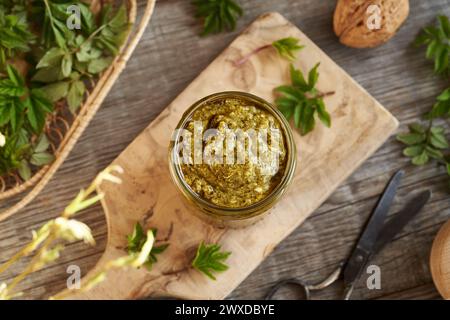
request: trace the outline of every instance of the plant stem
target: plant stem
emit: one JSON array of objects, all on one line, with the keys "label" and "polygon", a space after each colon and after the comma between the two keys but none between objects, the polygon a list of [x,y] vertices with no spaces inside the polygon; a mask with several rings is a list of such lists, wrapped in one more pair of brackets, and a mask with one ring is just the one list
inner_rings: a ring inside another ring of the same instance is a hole
[{"label": "plant stem", "polygon": [[47,249],[51,244],[54,241],[55,237],[52,233],[52,231],[50,231],[50,235],[49,236],[37,253],[25,269],[25,270],[21,272],[18,276],[16,276],[8,286],[8,292],[12,292],[15,287],[28,275],[34,272],[35,270],[36,272],[35,267],[40,260],[40,259],[42,255]]},{"label": "plant stem", "polygon": [[306,98],[311,99],[323,98],[329,96],[334,95],[335,93],[335,91],[330,91],[328,92],[319,92],[315,95],[312,95],[308,93],[305,93]]},{"label": "plant stem", "polygon": [[30,243],[25,246],[11,258],[0,266],[0,274],[7,270],[12,264],[21,258],[27,256],[29,252],[28,252],[32,247],[32,243]]},{"label": "plant stem", "polygon": [[264,50],[272,47],[272,44],[269,44],[262,46],[255,49],[240,59],[234,62],[234,64],[237,68],[238,67],[242,65],[248,61],[252,56]]}]

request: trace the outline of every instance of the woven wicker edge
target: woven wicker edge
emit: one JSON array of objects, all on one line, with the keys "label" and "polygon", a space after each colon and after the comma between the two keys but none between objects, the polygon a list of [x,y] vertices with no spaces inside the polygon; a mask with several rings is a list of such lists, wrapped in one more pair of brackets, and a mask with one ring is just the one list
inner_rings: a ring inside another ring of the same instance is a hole
[{"label": "woven wicker edge", "polygon": [[[127,41],[121,49],[121,53],[117,56],[110,67],[105,71],[97,82],[93,90],[86,100],[64,138],[55,154],[56,158],[53,163],[40,169],[31,179],[20,185],[0,194],[0,200],[22,193],[35,184],[33,189],[24,197],[18,202],[6,210],[0,213],[0,221],[3,221],[20,210],[35,198],[46,185],[64,161],[90,122],[118,77],[125,67],[128,60],[133,52],[144,32],[153,12],[156,0],[147,0],[147,4],[143,15],[136,29],[131,31]],[[137,6],[136,0],[128,0],[129,6],[129,20],[135,25]]]}]

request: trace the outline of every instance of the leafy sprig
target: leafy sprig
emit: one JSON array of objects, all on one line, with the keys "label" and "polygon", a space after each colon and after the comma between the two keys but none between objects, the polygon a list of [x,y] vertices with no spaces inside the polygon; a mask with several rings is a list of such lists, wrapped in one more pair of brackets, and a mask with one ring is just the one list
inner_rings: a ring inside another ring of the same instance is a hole
[{"label": "leafy sprig", "polygon": [[[26,180],[31,177],[33,169],[51,162],[54,158],[46,150],[42,150],[43,141],[45,125],[54,108],[54,104],[67,105],[72,114],[76,112],[85,99],[88,87],[94,84],[99,74],[109,67],[128,34],[130,26],[125,5],[115,8],[108,4],[103,4],[99,13],[94,14],[84,0],[41,0],[37,1],[17,0],[0,1],[0,134],[4,142],[0,148],[0,175],[18,173],[22,179]],[[70,5],[76,5],[80,10],[81,15],[80,19],[81,29],[69,29],[67,21],[75,17],[67,10]]]},{"label": "leafy sprig", "polygon": [[[136,223],[132,234],[127,236],[128,245],[127,248],[129,254],[134,254],[142,251],[142,249],[147,240],[147,236],[139,222]],[[157,256],[165,251],[169,245],[168,243],[157,246],[154,245],[148,255],[144,265],[149,271],[152,268],[153,264],[157,262]],[[157,233],[157,229],[151,229],[154,238],[156,238]]]},{"label": "leafy sprig", "polygon": [[[0,79],[0,126],[5,137],[5,144],[0,150],[0,174],[5,174],[13,170],[17,169],[20,176],[26,181],[31,175],[30,163],[38,167],[50,163],[54,157],[46,152],[49,146],[47,138],[41,133],[47,116],[53,109],[53,105],[46,97],[42,90],[35,88],[29,88],[24,79],[12,65],[6,65],[7,77]],[[40,135],[40,138],[34,147],[29,141],[30,137],[30,133]]]},{"label": "leafy sprig", "polygon": [[36,37],[29,31],[29,27],[24,12],[20,12],[19,14],[5,14],[5,11],[0,11],[0,65],[4,65],[7,59],[12,57],[21,52],[26,52],[30,50],[30,45],[34,42]]},{"label": "leafy sprig", "polygon": [[262,46],[255,49],[240,59],[234,62],[235,66],[240,66],[246,63],[253,55],[257,54],[262,51],[270,48],[274,48],[278,53],[282,57],[290,61],[295,61],[295,53],[305,47],[299,44],[299,39],[292,37],[288,37],[284,38],[274,41],[273,43]]},{"label": "leafy sprig", "polygon": [[450,22],[448,17],[442,15],[438,17],[438,24],[435,26],[431,26],[424,28],[421,34],[417,38],[415,42],[417,46],[423,45],[427,45],[426,58],[434,61],[434,71],[438,74],[450,75],[449,63],[450,49]]},{"label": "leafy sprig", "polygon": [[[427,127],[417,123],[409,125],[409,132],[397,135],[397,140],[408,146],[403,151],[404,155],[410,158],[414,165],[421,166],[426,164],[433,160],[446,167],[447,174],[450,176],[450,147],[446,136],[446,132],[443,127],[434,125],[435,121],[441,118],[444,119],[448,118],[450,114],[450,87],[437,96],[436,102],[431,109],[424,117],[428,122]],[[424,28],[422,32],[417,38],[415,43],[418,45],[427,45],[426,56],[429,59],[434,60],[434,69],[435,73],[448,76],[450,75],[449,61],[450,49],[450,22],[447,16],[438,16],[438,22],[437,26],[431,26]]]},{"label": "leafy sprig", "polygon": [[288,38],[283,38],[273,42],[272,45],[277,51],[281,56],[291,61],[295,61],[295,52],[300,50],[304,48],[304,46],[303,45],[299,45],[299,39],[292,37],[286,37]]},{"label": "leafy sprig", "polygon": [[214,272],[221,272],[225,271],[230,267],[224,263],[231,254],[231,252],[221,251],[221,246],[217,244],[204,244],[204,242],[201,242],[198,247],[196,255],[192,263],[192,266],[199,271],[203,273],[212,280],[217,280],[213,273]]},{"label": "leafy sprig", "polygon": [[[112,183],[120,183],[121,179],[114,174],[123,173],[123,169],[118,166],[110,166],[100,173],[86,189],[81,189],[79,193],[63,211],[59,217],[48,221],[38,229],[32,231],[32,239],[24,245],[9,259],[0,264],[0,274],[11,268],[14,264],[24,257],[31,256],[23,269],[10,283],[0,282],[0,300],[8,300],[23,294],[16,291],[17,286],[29,275],[45,267],[58,259],[65,248],[65,243],[72,243],[76,241],[82,241],[87,244],[95,245],[95,241],[90,228],[85,224],[75,219],[74,215],[100,201],[105,195],[101,193],[97,193],[98,187],[105,181]],[[153,239],[150,232],[149,242],[143,245],[143,251],[130,257],[129,255],[110,261],[103,265],[94,277],[83,281],[82,285],[78,292],[84,292],[96,285],[106,277],[105,272],[112,268],[135,267],[141,266],[143,262],[141,257],[147,255],[153,243]],[[74,293],[70,289],[52,298],[62,298]]]},{"label": "leafy sprig", "polygon": [[448,149],[449,145],[445,135],[445,131],[443,127],[437,126],[430,126],[427,128],[418,123],[409,125],[409,133],[400,134],[396,137],[399,141],[407,145],[403,152],[404,155],[411,158],[413,164],[420,166],[428,163],[430,159],[435,159],[442,162],[445,162],[445,158],[442,150]]},{"label": "leafy sprig", "polygon": [[232,0],[194,0],[193,3],[196,7],[196,16],[200,18],[204,19],[203,30],[201,34],[203,36],[214,33],[218,33],[227,30],[234,30],[236,26],[236,20],[243,15],[243,11],[239,4]]},{"label": "leafy sprig", "polygon": [[[82,103],[86,90],[84,79],[92,77],[104,71],[112,62],[113,56],[117,54],[119,49],[122,44],[129,29],[125,6],[122,6],[114,13],[109,5],[104,7],[101,14],[101,23],[97,27],[89,10],[85,5],[81,5],[82,25],[86,25],[84,33],[76,34],[71,30],[67,29],[66,25],[59,27],[61,22],[55,18],[61,15],[61,19],[67,19],[65,15],[68,4],[50,4],[46,9],[46,17],[50,22],[51,29],[57,45],[49,48],[36,65],[37,71],[31,80],[46,83],[43,89],[53,102],[66,98],[70,109],[74,113]],[[58,34],[62,33],[66,35],[62,40],[58,40]]]},{"label": "leafy sprig", "polygon": [[331,127],[331,115],[327,112],[323,97],[334,94],[334,92],[321,93],[316,87],[319,77],[318,69],[320,64],[316,64],[309,72],[307,81],[302,72],[298,70],[291,64],[290,69],[291,81],[291,85],[285,85],[275,88],[275,91],[282,95],[276,99],[276,103],[281,113],[285,116],[287,120],[294,118],[294,124],[300,131],[301,135],[305,135],[314,130],[316,115],[323,124],[327,127]]},{"label": "leafy sprig", "polygon": [[426,117],[430,119],[434,119],[442,117],[448,117],[450,114],[450,88],[449,88],[445,90],[437,97],[437,101],[433,106],[432,110],[427,114],[426,113]]}]

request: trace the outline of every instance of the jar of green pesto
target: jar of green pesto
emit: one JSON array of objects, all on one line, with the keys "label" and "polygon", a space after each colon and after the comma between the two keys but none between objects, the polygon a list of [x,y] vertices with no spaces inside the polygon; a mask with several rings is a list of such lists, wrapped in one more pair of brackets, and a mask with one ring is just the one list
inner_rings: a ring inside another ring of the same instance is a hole
[{"label": "jar of green pesto", "polygon": [[183,115],[172,137],[169,149],[169,167],[173,181],[189,203],[194,207],[194,212],[203,219],[217,226],[224,227],[243,227],[252,224],[266,215],[275,204],[285,193],[294,176],[297,153],[292,133],[289,124],[281,113],[268,102],[256,96],[247,93],[230,91],[213,94],[202,99],[192,105]]}]

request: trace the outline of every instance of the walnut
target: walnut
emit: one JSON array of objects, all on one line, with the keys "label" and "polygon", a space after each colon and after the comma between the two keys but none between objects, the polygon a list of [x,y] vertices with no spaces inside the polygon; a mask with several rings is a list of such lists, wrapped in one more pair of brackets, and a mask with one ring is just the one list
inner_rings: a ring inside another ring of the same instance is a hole
[{"label": "walnut", "polygon": [[388,41],[396,32],[406,19],[409,13],[409,0],[338,0],[334,15],[334,31],[339,38],[341,43],[351,47],[360,48],[365,48],[378,46]]}]

